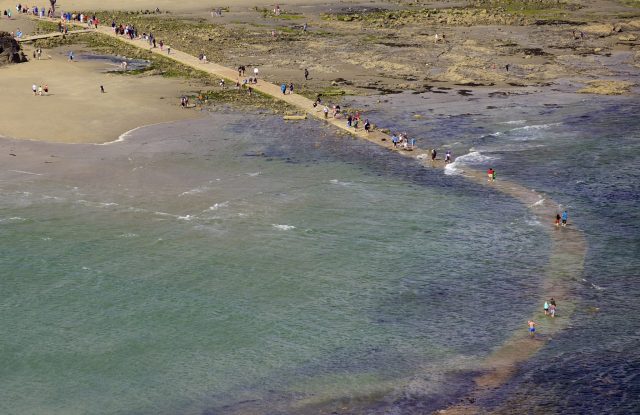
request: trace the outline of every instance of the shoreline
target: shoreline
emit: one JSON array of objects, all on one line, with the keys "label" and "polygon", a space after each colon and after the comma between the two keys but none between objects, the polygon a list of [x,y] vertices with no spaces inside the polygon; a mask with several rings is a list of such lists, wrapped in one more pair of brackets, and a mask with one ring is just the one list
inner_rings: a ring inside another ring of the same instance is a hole
[{"label": "shoreline", "polygon": [[[547,343],[542,341],[532,342],[523,331],[517,331],[489,356],[483,366],[483,373],[474,379],[476,386],[469,396],[474,402],[478,397],[503,384],[513,375],[518,364],[524,361],[539,351]],[[543,286],[562,302],[565,310],[561,322],[545,332],[553,335],[562,330],[569,321],[573,302],[565,298],[566,292],[565,286],[554,280],[554,275],[560,271],[558,254],[563,257],[565,253],[557,254],[559,244],[565,247],[573,245],[569,253],[572,264],[582,264],[586,253],[586,246],[579,230],[574,228],[566,232],[551,234],[552,246],[552,254],[549,260],[549,268],[545,274]],[[301,111],[355,136],[419,161],[420,157],[428,158],[427,152],[421,149],[408,152],[392,149],[390,136],[377,130],[370,133],[350,130],[342,120],[332,119],[326,120],[315,111],[311,110],[313,101],[298,95],[280,95],[278,86],[260,80],[255,89],[298,107]],[[514,183],[502,180],[491,184],[494,188],[518,200],[538,217],[552,217],[551,213],[556,211],[557,204],[550,199]],[[196,58],[178,50],[174,50],[167,57],[180,63],[202,69]],[[458,414],[475,413],[481,410],[471,404],[458,404],[443,410],[443,413]],[[234,70],[211,63],[204,69],[215,76],[222,76],[232,80]],[[486,180],[484,173],[466,167],[461,175],[478,184],[485,184]],[[435,162],[421,162],[422,167],[444,169],[445,163],[440,160]],[[131,40],[111,35],[120,41],[139,47],[141,41]],[[564,275],[570,281],[575,275]],[[539,203],[543,198],[546,203]],[[103,30],[102,34],[110,35]]]},{"label": "shoreline", "polygon": [[[544,279],[544,291],[551,292],[563,303],[563,314],[562,319],[554,321],[553,326],[539,325],[546,333],[555,334],[563,330],[570,322],[571,311],[575,306],[575,301],[565,298],[571,283],[582,270],[587,247],[585,235],[576,227],[558,230],[541,220],[552,244],[551,253]],[[527,337],[524,329],[515,333],[501,345],[486,360],[483,373],[474,378],[476,386],[469,396],[475,401],[508,380],[517,369],[517,365],[532,356],[545,346],[547,341],[541,340],[533,342]],[[428,155],[424,150],[406,152],[393,150],[389,136],[378,131],[367,134],[362,131],[354,132],[345,127],[343,120],[335,120],[325,121],[317,111],[310,110],[312,101],[300,96],[293,96],[285,102],[296,105],[307,114],[360,138],[393,151],[398,151],[403,156],[413,158],[426,168],[443,168],[445,164],[440,161],[435,163],[420,161],[417,156]],[[516,183],[500,180],[490,185],[499,191],[520,201],[528,210],[541,219],[552,217],[551,213],[556,211],[557,203],[541,194],[526,188]],[[477,413],[482,409],[472,403],[461,403],[442,410],[441,413],[452,414]],[[479,185],[487,185],[484,173],[464,166],[461,176]],[[202,66],[193,66],[194,57],[173,49],[174,55],[168,57],[202,71]],[[256,88],[276,99],[280,98],[278,85],[261,82]],[[129,133],[149,125],[164,124],[160,122],[136,127],[123,133],[115,140],[102,143],[91,143],[98,145],[105,145],[124,141]],[[236,71],[229,68],[211,66],[211,72],[207,67],[208,72],[225,77]],[[112,36],[123,42],[142,48],[136,42]],[[566,263],[578,267],[572,271],[567,270]],[[535,321],[542,312],[536,312]]]}]

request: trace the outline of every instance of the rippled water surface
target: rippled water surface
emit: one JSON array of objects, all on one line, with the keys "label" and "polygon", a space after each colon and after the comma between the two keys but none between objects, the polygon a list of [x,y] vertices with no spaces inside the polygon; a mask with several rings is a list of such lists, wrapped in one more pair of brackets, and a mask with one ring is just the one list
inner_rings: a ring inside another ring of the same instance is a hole
[{"label": "rippled water surface", "polygon": [[0,412],[9,414],[230,413],[250,411],[299,413],[304,408],[353,400],[392,401],[400,396],[416,398],[433,410],[469,385],[458,375],[477,369],[478,362],[522,324],[522,316],[531,315],[547,253],[547,236],[534,218],[516,201],[442,172],[425,170],[412,162],[365,143],[324,133],[314,123],[292,124],[260,115],[216,114],[199,121],[157,125],[128,134],[123,141],[107,145],[60,145],[4,140],[1,144],[0,198],[1,300],[3,335],[1,341]]},{"label": "rippled water surface", "polygon": [[471,166],[497,169],[499,179],[509,179],[545,193],[569,210],[570,224],[584,230],[588,245],[584,275],[573,283],[570,295],[578,303],[569,328],[554,338],[508,384],[480,403],[487,409],[507,413],[537,409],[558,413],[633,413],[638,407],[638,307],[640,106],[626,98],[593,98],[571,94],[487,96],[476,94],[447,103],[431,102],[429,95],[400,95],[368,108],[367,115],[382,125],[409,132],[423,148],[450,149],[459,160],[445,172],[427,169],[364,142],[334,136],[312,122],[292,124],[257,114],[214,114],[202,120],[152,126],[128,134],[123,141],[102,146],[0,141],[0,245],[2,330],[1,347],[0,412],[9,414],[300,413],[370,401],[377,412],[424,413],[446,406],[471,386],[469,380],[483,359],[538,311],[547,295],[542,279],[550,252],[544,224],[552,218],[536,218],[519,203],[488,188],[475,186],[456,174]]},{"label": "rippled water surface", "polygon": [[[533,410],[556,413],[640,413],[640,381],[638,377],[640,332],[640,223],[640,107],[636,97],[602,97],[559,93],[545,94],[525,94],[490,97],[488,92],[475,92],[471,98],[453,98],[436,101],[429,95],[414,96],[404,95],[389,97],[388,102],[369,106],[380,123],[398,130],[408,130],[424,148],[451,149],[460,160],[449,169],[450,173],[461,172],[467,165],[481,169],[496,168],[499,178],[506,178],[543,192],[568,210],[571,222],[584,231],[588,246],[584,275],[575,285],[570,297],[579,303],[571,319],[570,328],[555,338],[537,355],[520,370],[516,378],[483,404],[488,408],[503,413],[526,413]],[[421,119],[413,114],[429,114]]]}]

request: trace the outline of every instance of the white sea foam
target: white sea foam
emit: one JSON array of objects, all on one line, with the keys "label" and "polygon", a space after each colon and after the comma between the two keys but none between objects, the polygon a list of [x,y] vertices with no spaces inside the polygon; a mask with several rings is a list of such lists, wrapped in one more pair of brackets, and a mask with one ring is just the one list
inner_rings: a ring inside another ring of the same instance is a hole
[{"label": "white sea foam", "polygon": [[523,124],[527,121],[525,120],[513,120],[511,121],[502,122],[499,124],[514,125]]},{"label": "white sea foam", "polygon": [[514,128],[510,131],[520,131],[525,130],[523,131],[532,130],[547,129],[554,126],[560,125],[562,123],[552,123],[548,124],[540,124],[528,125],[521,127]]},{"label": "white sea foam", "polygon": [[246,173],[248,176],[253,177],[257,176],[261,174],[261,172],[254,172],[252,173]]},{"label": "white sea foam", "polygon": [[453,162],[445,165],[445,167],[444,171],[445,175],[453,175],[462,174],[463,170],[460,169],[458,164],[455,161]]},{"label": "white sea foam", "polygon": [[531,218],[525,218],[525,223],[530,226],[540,226],[542,225],[540,221],[537,218],[533,217]]},{"label": "white sea foam", "polygon": [[0,223],[8,223],[12,222],[13,223],[18,222],[22,222],[27,220],[21,217],[11,217],[9,218],[0,218]]},{"label": "white sea foam", "polygon": [[330,180],[330,183],[335,184],[337,184],[343,186],[348,186],[352,184],[351,182],[343,182],[336,179],[334,179]]},{"label": "white sea foam", "polygon": [[167,213],[165,212],[155,211],[154,214],[159,216],[168,217],[179,218],[179,216],[174,214]]},{"label": "white sea foam", "polygon": [[18,173],[26,174],[31,175],[41,176],[44,174],[32,172],[19,170],[9,170],[7,171]]},{"label": "white sea foam", "polygon": [[204,187],[200,187],[192,189],[181,193],[179,196],[192,195],[201,193],[205,192],[208,188]]},{"label": "white sea foam", "polygon": [[538,206],[542,206],[545,200],[546,199],[542,198],[541,199],[531,205],[531,207]]},{"label": "white sea foam", "polygon": [[273,227],[280,230],[291,230],[295,229],[295,226],[289,225],[272,224]]},{"label": "white sea foam", "polygon": [[186,214],[188,215],[180,216],[179,214],[177,217],[178,220],[190,221],[195,218],[195,216]]},{"label": "white sea foam", "polygon": [[105,145],[109,145],[125,141],[131,134],[140,129],[151,126],[156,125],[164,124],[174,122],[172,121],[165,121],[167,122],[162,122],[158,123],[145,125],[137,127],[127,131],[122,134],[115,140],[103,143],[95,144],[94,145],[104,146]]},{"label": "white sea foam", "polygon": [[210,209],[208,210],[214,211],[223,208],[228,207],[229,203],[229,201],[224,201],[226,202],[216,203],[208,208]]},{"label": "white sea foam", "polygon": [[120,238],[134,238],[139,236],[138,234],[132,233],[125,233],[117,236]]},{"label": "white sea foam", "polygon": [[486,162],[492,160],[496,159],[496,157],[488,156],[482,154],[478,151],[471,151],[468,153],[458,157],[451,163],[445,165],[445,175],[451,175],[460,174],[464,171],[461,168],[462,165],[466,165],[481,164]]}]

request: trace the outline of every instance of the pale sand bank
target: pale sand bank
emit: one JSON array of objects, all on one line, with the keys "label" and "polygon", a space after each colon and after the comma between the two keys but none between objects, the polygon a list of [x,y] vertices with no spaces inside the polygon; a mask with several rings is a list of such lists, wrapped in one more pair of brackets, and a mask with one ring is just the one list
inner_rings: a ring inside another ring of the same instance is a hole
[{"label": "pale sand bank", "polygon": [[[60,142],[89,143],[101,143],[116,140],[122,133],[143,125],[196,117],[198,113],[192,110],[183,110],[179,105],[179,95],[198,88],[185,81],[168,79],[157,76],[134,76],[102,73],[106,64],[84,61],[68,62],[61,50],[44,50],[45,54],[52,54],[51,59],[35,60],[25,63],[0,67],[0,90],[2,94],[0,101],[0,111],[3,121],[0,125],[0,135],[23,139],[37,139]],[[34,96],[31,89],[33,84],[49,86],[49,96]],[[100,85],[104,85],[106,93],[100,93]],[[26,53],[30,55],[32,50],[26,49]]]}]

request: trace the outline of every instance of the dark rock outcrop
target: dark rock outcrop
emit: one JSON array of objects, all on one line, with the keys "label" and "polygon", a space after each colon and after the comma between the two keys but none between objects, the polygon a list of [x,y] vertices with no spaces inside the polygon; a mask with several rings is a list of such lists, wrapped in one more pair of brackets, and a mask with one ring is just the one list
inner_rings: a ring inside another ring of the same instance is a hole
[{"label": "dark rock outcrop", "polygon": [[25,62],[28,60],[22,51],[21,51],[19,43],[15,40],[11,34],[6,32],[0,32],[0,65],[11,63],[18,63]]}]

